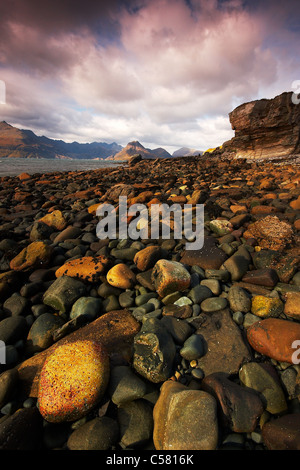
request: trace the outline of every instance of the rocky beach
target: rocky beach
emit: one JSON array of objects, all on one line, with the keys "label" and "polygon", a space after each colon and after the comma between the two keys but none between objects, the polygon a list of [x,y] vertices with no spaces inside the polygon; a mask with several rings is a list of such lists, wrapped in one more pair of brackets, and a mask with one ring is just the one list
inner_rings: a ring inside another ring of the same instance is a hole
[{"label": "rocky beach", "polygon": [[[293,160],[261,161],[205,156],[148,160],[135,159],[120,167],[86,171],[1,177],[0,206],[0,339],[3,343],[0,382],[0,450],[100,450],[111,451],[232,450],[300,450],[300,301],[299,241],[300,219],[300,168]],[[175,221],[170,219],[170,239],[99,239],[95,233],[99,218],[95,212],[100,204],[108,203],[118,208],[119,196],[127,196],[129,204],[143,203],[150,213],[153,204],[204,205],[204,246],[200,249],[188,251],[186,238],[174,239]]]}]

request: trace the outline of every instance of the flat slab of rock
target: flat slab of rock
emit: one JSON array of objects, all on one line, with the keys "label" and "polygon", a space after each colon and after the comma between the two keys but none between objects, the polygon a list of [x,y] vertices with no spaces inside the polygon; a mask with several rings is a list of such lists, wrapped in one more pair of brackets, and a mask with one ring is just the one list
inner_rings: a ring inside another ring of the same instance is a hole
[{"label": "flat slab of rock", "polygon": [[181,263],[191,266],[198,266],[205,270],[206,269],[219,269],[222,264],[226,261],[227,257],[225,253],[222,249],[218,248],[216,239],[212,237],[207,237],[204,241],[204,246],[199,250],[185,250],[181,259]]},{"label": "flat slab of rock", "polygon": [[[205,375],[211,374],[215,372],[224,372],[230,374],[236,374],[243,363],[251,360],[251,354],[247,345],[243,338],[240,330],[234,321],[228,309],[224,309],[205,316],[201,315],[199,318],[199,328],[197,324],[198,320],[197,318],[191,323],[198,328],[196,333],[202,336],[203,340],[205,353],[201,358],[197,360],[198,367],[202,369]],[[201,325],[201,318],[203,321]]]},{"label": "flat slab of rock", "polygon": [[106,349],[112,360],[115,355],[127,357],[132,354],[132,349],[133,339],[140,329],[140,323],[136,321],[129,311],[125,310],[112,311],[102,316],[85,326],[58,341],[47,349],[22,362],[17,368],[20,380],[20,386],[30,394],[28,396],[37,397],[38,393],[38,385],[41,370],[46,359],[50,353],[61,344],[71,343],[80,340],[90,340],[100,342]]}]

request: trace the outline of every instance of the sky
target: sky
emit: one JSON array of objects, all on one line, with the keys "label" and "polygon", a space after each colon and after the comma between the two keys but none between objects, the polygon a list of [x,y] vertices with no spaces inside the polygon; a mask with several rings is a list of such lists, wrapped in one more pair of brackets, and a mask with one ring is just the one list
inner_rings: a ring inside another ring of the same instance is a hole
[{"label": "sky", "polygon": [[202,150],[220,145],[234,136],[228,115],[235,107],[245,102],[263,98],[272,98],[285,91],[294,91],[296,82],[300,83],[300,12],[298,0],[106,0],[8,0],[0,2],[0,84],[6,91],[5,100],[0,101],[0,120],[22,129],[29,129],[40,135],[69,142],[116,142],[123,146],[136,139],[148,148],[163,147],[171,153],[182,146]]}]

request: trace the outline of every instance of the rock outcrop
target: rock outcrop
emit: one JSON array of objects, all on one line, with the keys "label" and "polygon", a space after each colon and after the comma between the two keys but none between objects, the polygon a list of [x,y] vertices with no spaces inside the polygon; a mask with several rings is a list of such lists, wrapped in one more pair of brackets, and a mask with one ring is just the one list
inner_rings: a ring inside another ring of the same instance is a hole
[{"label": "rock outcrop", "polygon": [[225,142],[221,148],[217,149],[214,153],[220,153],[224,156],[253,159],[280,158],[300,154],[300,106],[293,103],[292,98],[293,92],[285,92],[272,99],[262,99],[242,104],[229,113],[229,117],[232,128],[235,132],[235,136],[229,141]]}]

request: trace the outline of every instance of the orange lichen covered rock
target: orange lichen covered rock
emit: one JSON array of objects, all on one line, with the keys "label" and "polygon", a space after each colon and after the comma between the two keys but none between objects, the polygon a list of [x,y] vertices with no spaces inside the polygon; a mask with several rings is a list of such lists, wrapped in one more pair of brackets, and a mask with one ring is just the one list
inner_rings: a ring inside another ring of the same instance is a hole
[{"label": "orange lichen covered rock", "polygon": [[288,223],[284,221],[280,221],[277,216],[268,216],[249,225],[247,229],[243,235],[246,239],[250,238],[254,238],[258,241],[261,248],[276,250],[280,251],[284,249],[286,245],[292,241],[293,235],[293,231],[292,227]]},{"label": "orange lichen covered rock", "polygon": [[54,211],[46,215],[40,219],[38,220],[42,222],[43,222],[47,225],[52,227],[59,231],[63,230],[67,225],[67,222],[64,217],[61,211],[59,210],[54,210]]},{"label": "orange lichen covered rock", "polygon": [[96,257],[91,256],[83,257],[68,261],[56,270],[55,274],[57,278],[66,275],[70,277],[76,278],[90,282],[96,282],[108,267],[110,264],[110,259],[104,255],[100,255]]},{"label": "orange lichen covered rock", "polygon": [[17,271],[22,271],[27,270],[33,268],[41,267],[49,262],[51,257],[52,249],[51,247],[42,241],[35,241],[26,247],[14,258],[10,262],[10,269]]},{"label": "orange lichen covered rock", "polygon": [[51,355],[48,356],[42,368],[39,382],[38,399],[38,403],[39,411],[46,421],[58,423],[58,422],[71,421],[79,419],[87,414],[101,399],[107,387],[110,373],[109,357],[101,344],[93,341],[79,341],[62,345],[56,348]]}]

